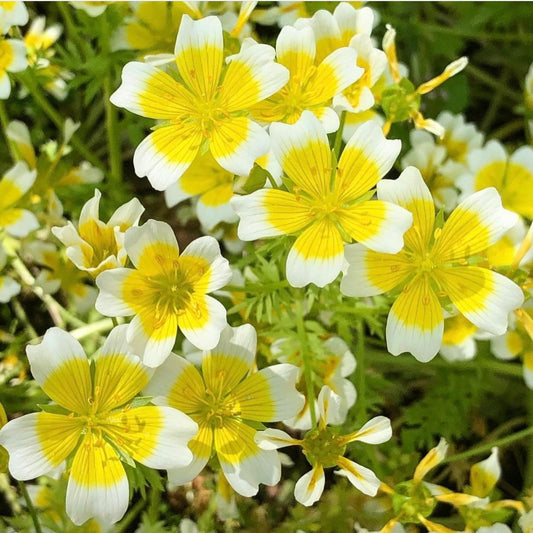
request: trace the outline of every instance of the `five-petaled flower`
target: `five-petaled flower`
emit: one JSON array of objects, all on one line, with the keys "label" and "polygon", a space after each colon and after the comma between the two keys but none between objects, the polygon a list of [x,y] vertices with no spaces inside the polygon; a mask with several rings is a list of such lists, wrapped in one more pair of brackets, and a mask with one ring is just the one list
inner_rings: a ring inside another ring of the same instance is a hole
[{"label": "five-petaled flower", "polygon": [[219,18],[211,16],[194,22],[188,15],[184,15],[178,33],[175,50],[175,59],[181,82],[176,81],[172,76],[150,64],[130,61],[123,69],[122,84],[110,98],[113,103],[139,115],[164,121],[136,149],[133,160],[137,176],[147,176],[154,189],[164,190],[180,178],[204,146],[210,150],[212,155],[223,168],[237,175],[248,175],[256,158],[266,153],[269,148],[269,137],[265,130],[246,115],[248,109],[280,89],[287,81],[289,74],[285,67],[273,62],[275,51],[271,46],[256,43],[243,47],[240,53],[228,58],[229,64],[223,73],[224,53],[222,28]]},{"label": "five-petaled flower", "polygon": [[521,289],[509,279],[488,269],[469,264],[468,260],[476,258],[516,223],[517,215],[504,209],[497,191],[493,188],[487,188],[474,194],[457,206],[442,228],[435,227],[435,208],[431,195],[416,167],[407,167],[397,180],[384,180],[378,184],[378,197],[398,204],[413,212],[413,226],[405,235],[405,249],[394,255],[375,252],[357,244],[346,247],[346,256],[349,266],[341,282],[341,291],[348,296],[373,296],[400,287],[401,291],[391,308],[387,321],[386,334],[388,351],[394,355],[407,351],[423,362],[429,361],[437,354],[442,342],[444,321],[442,307],[452,302],[464,316],[478,327],[496,335],[501,335],[507,330],[507,315],[522,304],[524,297]]},{"label": "five-petaled flower", "polygon": [[408,211],[390,202],[370,200],[369,192],[391,167],[400,150],[400,140],[386,140],[377,124],[369,122],[360,127],[348,142],[336,167],[332,164],[332,155],[325,129],[311,112],[305,111],[295,125],[275,124],[271,126],[274,153],[290,181],[288,191],[277,189],[263,189],[246,196],[233,198],[232,203],[241,219],[238,228],[239,237],[245,241],[286,234],[299,234],[290,251],[287,260],[286,275],[291,286],[302,287],[312,282],[321,287],[333,281],[341,270],[344,259],[343,244],[355,240],[378,252],[397,253],[403,246],[403,234],[411,225],[412,217]]},{"label": "five-petaled flower", "polygon": [[223,305],[206,294],[224,286],[230,279],[232,274],[227,260],[221,256],[218,242],[212,237],[207,236],[201,237],[189,244],[181,254],[172,228],[164,222],[149,220],[142,226],[129,228],[125,235],[125,249],[135,268],[118,268],[102,272],[95,281],[100,291],[95,305],[98,311],[107,316],[123,316],[136,315],[128,327],[128,340],[143,358],[145,365],[153,367],[160,365],[170,353],[175,343],[178,327],[188,340],[201,349],[212,349],[218,342],[220,333],[226,325],[226,311]]},{"label": "five-petaled flower", "polygon": [[347,444],[357,441],[372,444],[378,444],[388,441],[392,435],[392,430],[389,419],[383,416],[374,417],[358,430],[346,435],[339,435],[327,425],[332,418],[338,418],[338,412],[340,408],[340,398],[328,386],[324,386],[320,392],[318,402],[320,416],[318,426],[305,434],[302,440],[293,438],[283,431],[271,428],[257,433],[255,439],[260,448],[264,450],[275,450],[286,446],[297,445],[301,446],[304,453],[313,469],[301,477],[296,484],[294,493],[297,501],[304,505],[309,506],[315,503],[321,496],[324,489],[325,481],[324,468],[338,467],[337,474],[345,476],[359,491],[375,497],[381,482],[371,470],[344,457]]},{"label": "five-petaled flower", "polygon": [[47,331],[41,344],[27,348],[32,374],[44,391],[56,404],[50,410],[26,415],[11,421],[0,430],[0,442],[10,453],[9,470],[16,479],[27,480],[46,474],[59,467],[67,460],[69,476],[66,498],[66,512],[75,524],[80,525],[90,518],[98,518],[107,523],[114,523],[122,517],[127,509],[129,500],[128,478],[119,456],[124,455],[151,468],[162,469],[183,466],[191,463],[192,455],[186,444],[197,434],[197,424],[186,415],[171,407],[149,406],[133,407],[130,403],[134,397],[149,381],[149,372],[130,351],[126,339],[126,324],[117,327],[110,333],[94,363],[90,362],[79,343],[68,333],[58,328],[52,328]]},{"label": "five-petaled flower", "polygon": [[257,494],[259,482],[274,486],[279,481],[281,472],[280,462],[276,452],[261,450],[254,441],[257,423],[280,421],[296,415],[303,406],[304,400],[294,387],[299,372],[295,366],[288,364],[274,365],[250,374],[255,358],[257,339],[255,330],[249,323],[236,328],[227,327],[221,334],[220,341],[214,349],[203,354],[201,374],[191,362],[173,354],[156,370],[144,393],[155,396],[153,403],[172,406],[188,414],[199,426],[198,436],[189,444],[195,458],[190,465],[168,470],[170,485],[179,485],[190,481],[200,473],[215,450],[224,474],[234,490],[245,496]]}]

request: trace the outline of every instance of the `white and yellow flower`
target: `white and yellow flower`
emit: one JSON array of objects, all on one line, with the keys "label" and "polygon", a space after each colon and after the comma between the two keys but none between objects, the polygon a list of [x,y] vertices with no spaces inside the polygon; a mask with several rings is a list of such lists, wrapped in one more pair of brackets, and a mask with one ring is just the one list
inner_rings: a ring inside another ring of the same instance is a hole
[{"label": "white and yellow flower", "polygon": [[320,119],[327,133],[335,132],[339,126],[339,117],[333,109],[333,98],[362,76],[363,70],[356,65],[357,53],[353,48],[345,47],[336,49],[319,63],[315,63],[316,51],[315,39],[311,27],[296,28],[286,25],[280,32],[276,44],[277,61],[289,70],[290,76],[288,83],[276,93],[251,108],[251,115],[263,123],[280,122],[292,124],[298,120],[304,110],[310,111]]},{"label": "white and yellow flower", "polygon": [[344,476],[359,490],[365,494],[375,496],[380,486],[380,481],[371,470],[344,457],[346,447],[349,443],[357,441],[372,444],[378,444],[388,441],[392,435],[390,420],[383,416],[375,417],[358,430],[346,435],[339,435],[327,426],[330,421],[330,412],[338,412],[339,397],[328,387],[324,386],[320,393],[318,402],[320,415],[318,427],[306,433],[303,439],[295,439],[283,431],[271,428],[257,433],[255,439],[260,448],[268,451],[294,445],[299,445],[313,469],[297,480],[294,493],[297,501],[306,506],[313,505],[321,497],[325,484],[324,468],[339,467],[335,473]]},{"label": "white and yellow flower", "polygon": [[533,148],[529,146],[522,146],[509,156],[502,144],[492,139],[482,148],[472,151],[467,158],[468,171],[458,179],[458,186],[461,188],[464,198],[473,192],[488,187],[495,187],[501,195],[504,207],[530,219],[533,219]]},{"label": "white and yellow flower", "polygon": [[256,158],[266,153],[269,147],[269,134],[247,116],[248,109],[277,91],[288,81],[288,70],[273,61],[275,52],[271,46],[256,43],[242,48],[240,53],[228,58],[229,62],[223,74],[224,55],[222,29],[219,18],[212,16],[196,21],[184,14],[175,45],[175,59],[182,83],[153,65],[132,61],[123,68],[122,84],[110,98],[113,103],[139,115],[164,121],[137,147],[134,156],[134,167],[138,176],[147,176],[154,189],[164,190],[177,181],[191,164],[202,147],[208,148],[217,162],[228,171],[238,175],[248,175]]},{"label": "white and yellow flower", "polygon": [[12,236],[21,238],[26,236],[32,231],[39,227],[37,219],[33,213],[25,209],[17,207],[17,205],[21,199],[30,189],[35,182],[36,174],[35,170],[29,170],[26,164],[22,162],[18,162],[6,173],[0,182],[0,229],[4,229]]},{"label": "white and yellow flower", "polygon": [[441,346],[443,333],[443,306],[451,303],[476,326],[493,334],[503,334],[507,328],[507,314],[522,304],[524,297],[521,289],[509,279],[486,268],[469,264],[468,260],[477,256],[500,238],[517,221],[517,215],[502,208],[500,196],[494,188],[485,189],[467,198],[454,210],[442,228],[435,228],[435,208],[431,195],[418,170],[409,166],[396,181],[384,180],[378,184],[378,198],[396,203],[410,210],[414,216],[413,226],[405,235],[405,249],[394,255],[375,252],[357,244],[346,247],[346,256],[349,266],[341,284],[341,291],[350,296],[371,296],[394,290],[401,290],[390,311],[387,322],[386,333],[388,351],[394,355],[410,351],[419,361],[427,362],[435,356]]},{"label": "white and yellow flower", "polygon": [[303,398],[295,388],[298,371],[292,364],[273,365],[251,374],[255,358],[257,339],[255,329],[250,325],[246,324],[236,328],[227,327],[222,333],[218,345],[203,355],[201,374],[191,362],[173,354],[157,369],[144,393],[155,396],[154,404],[172,406],[188,414],[200,427],[198,435],[189,445],[195,459],[190,465],[182,468],[169,470],[169,484],[180,485],[190,481],[202,471],[212,454],[216,453],[225,476],[235,491],[245,496],[252,496],[257,493],[259,484],[275,485],[280,479],[281,469],[277,452],[261,450],[254,441],[257,423],[279,421],[293,416],[302,408]]},{"label": "white and yellow flower", "polygon": [[17,25],[22,26],[28,22],[29,14],[23,1],[0,1],[0,33],[3,34],[7,33],[11,26]]},{"label": "white and yellow flower", "polygon": [[102,195],[99,190],[95,189],[93,198],[84,205],[81,211],[77,230],[71,221],[62,227],[56,226],[52,228],[53,234],[67,247],[66,252],[68,257],[79,269],[87,272],[95,277],[104,270],[116,268],[124,266],[127,258],[126,252],[124,248],[124,235],[126,230],[132,226],[136,226],[144,210],[138,199],[134,198],[121,206],[115,211],[107,223],[102,222],[99,217],[99,203]]},{"label": "white and yellow flower", "polygon": [[373,121],[361,126],[347,144],[337,165],[333,164],[330,146],[323,126],[311,112],[306,111],[295,125],[272,124],[273,151],[290,181],[289,190],[265,189],[231,200],[241,220],[238,228],[239,238],[246,241],[286,234],[298,236],[287,257],[286,275],[290,284],[299,288],[313,282],[321,288],[334,280],[342,269],[344,242],[358,241],[372,249],[387,253],[397,253],[403,246],[403,234],[411,224],[412,218],[406,210],[389,202],[369,200],[369,192],[390,169],[400,150],[400,141],[385,139],[379,127]]},{"label": "white and yellow flower", "polygon": [[128,329],[128,339],[136,350],[143,355],[143,363],[152,367],[160,365],[170,353],[175,343],[178,327],[188,340],[201,349],[211,349],[217,345],[221,332],[227,324],[225,307],[207,294],[224,286],[229,280],[232,274],[227,260],[221,256],[218,242],[210,236],[200,237],[189,244],[181,254],[172,228],[164,222],[149,220],[143,226],[130,228],[125,235],[125,249],[135,268],[118,268],[101,273],[95,281],[100,291],[96,304],[97,310],[107,316],[135,316]]},{"label": "white and yellow flower", "polygon": [[11,421],[0,430],[0,443],[10,452],[9,469],[15,479],[26,480],[46,474],[67,461],[69,476],[66,497],[66,512],[75,524],[80,525],[90,518],[96,518],[110,524],[121,519],[127,509],[129,500],[128,479],[118,452],[151,468],[162,469],[183,466],[191,462],[192,455],[186,444],[197,434],[198,425],[187,416],[174,408],[154,406],[132,407],[131,400],[148,383],[150,376],[137,357],[131,353],[126,340],[126,325],[116,328],[110,333],[94,362],[94,371],[80,344],[68,333],[58,328],[49,328],[40,344],[26,348],[32,374],[48,396],[55,402],[53,410],[29,414]]},{"label": "white and yellow flower", "polygon": [[8,72],[18,72],[24,70],[29,65],[26,56],[26,46],[23,41],[16,39],[5,39],[0,36],[0,99],[7,99],[11,92],[11,86],[8,74]]},{"label": "white and yellow flower", "polygon": [[437,117],[437,122],[442,125],[445,130],[443,138],[439,139],[438,143],[445,147],[447,155],[450,159],[460,163],[466,163],[467,157],[470,152],[481,147],[484,141],[484,135],[478,130],[474,124],[466,122],[462,114],[455,115],[447,111],[443,111]]}]

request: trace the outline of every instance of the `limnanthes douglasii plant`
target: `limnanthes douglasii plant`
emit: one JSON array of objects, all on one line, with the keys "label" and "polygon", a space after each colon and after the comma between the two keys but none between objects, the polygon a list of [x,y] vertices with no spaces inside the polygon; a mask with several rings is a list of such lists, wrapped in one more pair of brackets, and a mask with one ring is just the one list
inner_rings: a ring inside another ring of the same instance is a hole
[{"label": "limnanthes douglasii plant", "polygon": [[124,532],[409,531],[488,533],[533,530],[533,210],[533,84],[529,4],[413,3],[355,5],[345,2],[76,2],[64,3],[0,2],[0,270],[0,531]]}]

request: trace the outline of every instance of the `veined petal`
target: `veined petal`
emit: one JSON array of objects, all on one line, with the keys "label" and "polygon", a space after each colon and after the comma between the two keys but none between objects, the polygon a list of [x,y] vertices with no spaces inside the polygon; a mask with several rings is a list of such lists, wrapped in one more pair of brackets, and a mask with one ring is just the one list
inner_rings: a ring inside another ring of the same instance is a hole
[{"label": "veined petal", "polygon": [[193,293],[190,297],[184,312],[178,318],[179,327],[187,339],[198,348],[202,350],[208,350],[213,348],[218,342],[220,337],[220,333],[227,324],[225,307],[219,302],[210,296]]},{"label": "veined petal", "polygon": [[286,174],[298,188],[314,198],[322,200],[326,197],[330,189],[330,181],[332,169],[331,151],[326,133],[318,118],[310,111],[304,111],[298,121],[294,124],[290,125],[279,123],[273,123],[270,128],[270,132],[272,140],[272,151]]},{"label": "veined petal", "polygon": [[369,200],[338,211],[339,223],[353,239],[360,242],[374,251],[395,254],[403,248],[403,234],[411,227],[413,218],[411,213],[405,209],[393,203],[376,200]]},{"label": "veined petal", "polygon": [[257,335],[254,327],[247,324],[234,328],[227,326],[221,333],[219,342],[210,352],[204,355],[202,362],[202,371],[207,388],[216,394],[228,393],[238,385],[250,371],[255,358],[257,343]]},{"label": "veined petal", "polygon": [[96,361],[94,377],[94,398],[97,408],[97,412],[106,412],[124,405],[146,386],[151,376],[140,362],[140,358],[131,353],[131,349],[126,338],[126,334],[129,324],[124,324],[115,327],[109,334]]},{"label": "veined petal", "polygon": [[180,178],[196,157],[203,137],[201,131],[193,124],[186,122],[181,122],[176,124],[166,125],[158,128],[141,142],[135,151],[133,161],[135,172],[139,177],[147,176],[150,183],[155,190],[164,190]]},{"label": "veined petal", "polygon": [[46,394],[53,400],[63,407],[78,414],[84,413],[90,408],[89,401],[92,395],[89,363],[84,351],[79,342],[68,333],[56,327],[47,330],[41,343],[37,345],[28,345],[27,354],[30,364],[33,377],[39,383]]},{"label": "veined petal", "polygon": [[200,423],[198,434],[188,443],[193,456],[193,460],[189,465],[178,468],[173,468],[168,470],[168,480],[170,487],[182,485],[191,481],[201,472],[207,463],[211,455],[213,447],[213,430],[210,425]]},{"label": "veined petal", "polygon": [[240,176],[247,176],[251,170],[255,160],[269,151],[270,141],[269,136],[263,128],[248,118],[243,116],[227,118],[218,122],[211,135],[210,146],[211,153],[218,163],[226,170]]},{"label": "veined petal", "polygon": [[490,187],[477,192],[467,198],[457,206],[444,225],[440,234],[436,240],[433,251],[434,256],[443,262],[447,262],[477,254],[496,242],[504,233],[516,224],[518,216],[502,207],[500,195],[495,188]]},{"label": "veined petal", "polygon": [[110,100],[115,106],[123,108],[138,115],[155,119],[165,119],[169,120],[190,112],[194,109],[191,104],[192,96],[185,88],[168,74],[152,65],[147,63],[133,61],[126,64],[122,72],[122,82],[119,88],[111,95]]},{"label": "veined petal", "polygon": [[523,303],[524,297],[522,290],[513,282],[504,276],[484,268],[468,266],[447,268],[438,270],[437,278],[443,288],[459,311],[475,325],[495,335],[503,335],[507,329],[508,314],[519,307]]},{"label": "veined petal", "polygon": [[202,406],[206,388],[203,380],[200,374],[194,365],[184,358],[172,353],[155,371],[150,381],[143,392],[145,395],[154,396],[153,402],[158,405],[168,405],[188,414],[194,413],[200,410]]},{"label": "veined petal", "polygon": [[314,282],[318,287],[323,287],[334,280],[341,271],[343,260],[343,241],[337,228],[329,219],[323,218],[310,225],[296,240],[291,249],[287,258],[286,271],[287,280],[293,287],[302,287]]},{"label": "veined petal", "polygon": [[323,467],[320,465],[315,465],[312,470],[302,476],[296,483],[294,491],[295,499],[304,506],[310,506],[320,499],[324,489],[325,483],[325,479]]},{"label": "veined petal", "polygon": [[228,481],[235,491],[244,496],[252,496],[257,493],[259,484],[263,483],[271,486],[278,483],[281,475],[281,465],[277,450],[268,451],[260,449],[254,441],[256,430],[242,422],[232,419],[226,418],[221,428],[215,428],[214,433],[215,446],[222,469]]},{"label": "veined petal", "polygon": [[289,78],[289,72],[284,66],[274,62],[275,51],[271,46],[264,44],[254,44],[246,48],[243,48],[240,53],[232,57],[222,84],[220,99],[222,106],[230,112],[246,109],[275,93],[285,85]]},{"label": "veined petal", "polygon": [[448,449],[448,445],[445,439],[441,438],[438,445],[430,450],[419,463],[415,470],[413,478],[414,482],[420,482],[430,470],[439,464],[446,456]]},{"label": "veined petal", "polygon": [[324,102],[332,98],[361,77],[364,72],[363,69],[357,66],[357,52],[352,48],[344,47],[336,50],[327,56],[320,64],[317,68],[316,74],[310,83],[309,90],[312,96],[307,100],[310,104]]},{"label": "veined petal", "polygon": [[137,225],[141,216],[145,210],[141,203],[137,198],[133,198],[133,199],[117,208],[106,225],[113,227],[118,225],[120,232],[125,232],[129,227]]},{"label": "veined petal", "polygon": [[243,240],[255,240],[261,238],[294,233],[301,230],[313,220],[308,204],[304,199],[288,192],[276,189],[262,189],[245,196],[236,196],[232,199],[231,203],[240,219],[238,230],[239,238]]},{"label": "veined petal", "polygon": [[146,223],[139,227],[132,227],[127,230],[125,236],[125,247],[129,257],[136,268],[147,276],[155,276],[163,274],[175,267],[174,262],[178,260],[179,254],[179,247],[174,232],[169,224],[161,221],[150,219]]},{"label": "veined petal", "polygon": [[77,451],[72,465],[66,493],[66,512],[76,525],[80,525],[90,518],[96,518],[106,523],[111,524],[120,520],[126,511],[128,506],[129,493],[127,477],[119,458],[113,448],[100,436],[90,431],[84,438]]},{"label": "veined petal", "polygon": [[219,19],[213,15],[194,21],[186,13],[182,18],[176,41],[174,53],[179,71],[186,84],[199,96],[206,101],[212,100],[219,82],[223,60],[223,44],[222,27]]},{"label": "veined petal", "polygon": [[335,185],[335,190],[340,192],[342,201],[350,201],[358,198],[375,186],[378,182],[391,168],[401,149],[401,140],[389,140],[385,138],[379,125],[374,121],[368,121],[357,128],[355,132],[346,145],[339,160]]},{"label": "veined petal", "polygon": [[111,412],[103,424],[103,430],[113,442],[135,460],[151,468],[164,469],[182,467],[190,464],[193,458],[193,454],[187,446],[188,442],[198,434],[198,425],[188,416],[175,408],[164,406],[146,406],[125,410]]},{"label": "veined petal", "polygon": [[[201,294],[208,293],[221,288],[230,281],[232,274],[228,260],[222,257],[217,240],[210,236],[203,236],[192,241],[183,251],[180,258],[180,266],[186,278],[191,280],[195,292]],[[194,271],[190,273],[189,269]]]},{"label": "veined petal", "polygon": [[407,167],[396,180],[382,180],[377,185],[377,194],[379,199],[396,204],[408,210],[413,216],[413,225],[404,235],[405,244],[407,248],[420,254],[425,253],[428,249],[429,242],[432,235],[435,221],[435,208],[432,196],[418,169],[414,167]]},{"label": "veined petal", "polygon": [[[96,300],[95,305],[96,309],[102,314],[106,316],[127,316],[135,314],[137,306],[132,304],[137,301],[138,297],[136,292],[137,298],[130,297],[129,294],[140,289],[139,283],[142,279],[136,271],[132,269],[122,268],[116,268],[111,270],[107,270],[99,274],[96,279],[96,284],[100,291]],[[135,282],[131,283],[133,279]]]},{"label": "veined petal", "polygon": [[341,469],[335,472],[336,474],[344,476],[360,491],[372,497],[376,495],[381,483],[374,473],[369,469],[350,460],[344,457],[339,457],[337,460],[337,466]]},{"label": "veined petal", "polygon": [[370,250],[366,246],[357,243],[345,246],[344,252],[348,267],[342,278],[340,288],[342,293],[348,296],[359,297],[373,296],[391,290],[407,278],[413,271],[412,263],[410,263],[403,252],[395,254],[387,254]]},{"label": "veined petal", "polygon": [[303,79],[310,73],[313,66],[316,50],[314,35],[311,27],[309,26],[298,29],[292,26],[287,25],[282,27],[279,33],[276,43],[276,49],[277,61],[288,69],[291,75]]},{"label": "veined petal", "polygon": [[426,362],[430,360],[437,354],[442,342],[444,322],[442,309],[438,299],[430,285],[428,277],[424,275],[420,275],[407,284],[400,295],[394,303],[389,313],[386,329],[387,349],[393,355],[398,355],[403,352],[409,352],[422,362]]},{"label": "veined petal", "polygon": [[9,451],[9,470],[15,479],[24,480],[32,479],[50,472],[61,464],[70,454],[78,442],[83,426],[74,419],[64,415],[41,412],[22,416],[7,423],[0,431],[0,444]]},{"label": "veined petal", "polygon": [[301,441],[293,438],[285,432],[274,428],[267,428],[266,430],[257,432],[254,438],[255,441],[261,449],[268,450],[276,450],[283,447],[299,444],[301,443]]},{"label": "veined petal", "polygon": [[249,376],[232,391],[231,398],[239,408],[241,418],[262,422],[271,422],[288,419],[296,415],[302,408],[305,402],[304,398],[296,389],[296,382],[298,378],[298,368],[290,364],[280,364],[265,368]]}]

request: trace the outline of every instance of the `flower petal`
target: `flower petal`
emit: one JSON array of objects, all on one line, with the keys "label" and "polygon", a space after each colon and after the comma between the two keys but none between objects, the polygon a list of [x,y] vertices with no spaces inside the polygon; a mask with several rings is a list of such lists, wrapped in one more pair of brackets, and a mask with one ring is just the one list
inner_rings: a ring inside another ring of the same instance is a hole
[{"label": "flower petal", "polygon": [[303,505],[310,506],[320,499],[324,489],[325,483],[324,471],[321,465],[315,465],[312,470],[302,476],[296,483],[294,491],[295,499]]},{"label": "flower petal", "polygon": [[335,189],[341,191],[343,201],[350,201],[360,197],[375,186],[378,182],[391,168],[401,149],[401,142],[397,140],[389,140],[385,138],[379,125],[374,121],[368,121],[359,126],[344,148],[338,164]]},{"label": "flower petal", "polygon": [[360,242],[374,251],[395,254],[403,248],[403,234],[411,227],[413,218],[411,213],[405,209],[395,204],[378,200],[362,202],[338,212],[339,223],[353,239]]},{"label": "flower petal", "polygon": [[372,497],[376,495],[381,483],[374,473],[369,469],[352,461],[351,461],[344,457],[338,457],[337,464],[341,470],[335,471],[336,474],[344,476],[360,491]]},{"label": "flower petal", "polygon": [[260,449],[254,441],[255,429],[237,420],[228,418],[224,420],[223,426],[214,430],[215,446],[222,469],[228,481],[235,491],[244,496],[252,496],[257,493],[259,484],[263,483],[271,486],[278,483],[281,475],[281,465],[277,451],[268,451]]},{"label": "flower petal", "polygon": [[257,432],[254,438],[255,441],[260,448],[266,450],[276,450],[280,448],[297,444],[300,444],[301,441],[293,438],[285,432],[274,428],[267,428],[266,430]]},{"label": "flower petal", "polygon": [[444,290],[461,313],[478,327],[495,335],[503,335],[507,329],[508,314],[519,307],[524,301],[523,291],[513,282],[504,276],[484,268],[468,266],[466,267],[454,267],[443,269],[438,272],[438,279]]},{"label": "flower petal", "polygon": [[90,407],[89,401],[92,395],[91,379],[88,360],[83,349],[78,341],[68,333],[56,327],[47,330],[40,344],[27,346],[27,353],[33,377],[41,386],[46,394],[61,406],[78,414],[86,413]]},{"label": "flower petal", "polygon": [[180,178],[196,157],[203,137],[201,132],[195,125],[185,122],[167,125],[158,128],[141,142],[135,150],[133,161],[136,175],[140,177],[147,176],[153,188],[157,190],[164,190]]},{"label": "flower petal", "polygon": [[398,355],[403,352],[409,352],[422,362],[426,362],[430,360],[437,354],[442,342],[444,323],[442,309],[438,299],[430,285],[427,276],[421,275],[408,283],[394,303],[389,313],[386,329],[387,349],[393,355]]},{"label": "flower petal", "polygon": [[182,467],[190,464],[193,458],[193,454],[187,445],[191,439],[198,434],[198,425],[187,415],[171,407],[161,406],[145,406],[136,408],[113,411],[106,419],[102,429],[118,447],[126,452],[135,460],[151,468],[164,469]]},{"label": "flower petal", "polygon": [[386,417],[382,416],[378,416],[373,418],[357,431],[346,437],[346,442],[351,442],[358,441],[370,444],[380,444],[389,440],[392,435],[392,429],[390,420]]},{"label": "flower petal", "polygon": [[272,140],[272,151],[286,174],[298,188],[314,198],[322,200],[327,196],[330,189],[330,181],[332,169],[331,151],[326,133],[318,118],[310,111],[304,111],[298,121],[294,124],[290,125],[278,123],[273,123],[270,128],[270,132]]},{"label": "flower petal", "polygon": [[263,128],[245,116],[226,118],[218,122],[216,128],[213,129],[210,141],[210,147],[211,153],[216,160],[223,168],[232,173],[241,176],[247,176],[250,172],[256,159],[268,152],[270,145],[270,137]]},{"label": "flower petal", "polygon": [[345,246],[345,257],[348,267],[342,278],[340,288],[343,294],[355,297],[364,297],[377,295],[391,290],[407,278],[413,270],[412,265],[408,260],[403,251],[396,254],[386,254],[370,250],[361,244],[352,244]]},{"label": "flower petal", "polygon": [[99,293],[95,303],[96,310],[106,316],[127,316],[135,314],[136,307],[127,302],[133,302],[136,300],[129,296],[132,292],[140,289],[140,282],[142,281],[134,270],[126,268],[116,268],[111,270],[107,270],[99,274],[96,279],[96,284],[99,289]]},{"label": "flower petal", "polygon": [[223,59],[223,44],[222,27],[219,19],[213,15],[194,21],[186,13],[182,18],[176,41],[174,53],[176,57],[176,61],[180,74],[187,86],[205,101],[210,101],[213,97],[219,82]]},{"label": "flower petal", "polygon": [[119,458],[113,448],[101,437],[91,432],[86,435],[78,448],[71,467],[66,496],[66,513],[76,525],[80,525],[90,518],[96,518],[108,524],[114,523],[121,519],[127,510],[129,499],[128,479]]},{"label": "flower petal", "polygon": [[474,193],[458,205],[446,222],[434,245],[433,253],[442,263],[474,255],[486,249],[502,237],[504,233],[516,224],[519,215],[503,209],[501,199],[496,189],[491,187]]},{"label": "flower petal", "polygon": [[296,366],[289,364],[280,364],[265,368],[249,376],[234,389],[229,397],[237,404],[241,418],[262,422],[271,422],[283,420],[293,417],[301,410],[305,402],[304,397],[295,389],[299,371]]},{"label": "flower petal", "polygon": [[343,241],[337,228],[328,218],[318,220],[312,224],[297,238],[290,251],[287,258],[286,271],[287,280],[293,287],[302,287],[314,282],[317,286],[323,287],[334,280],[340,272],[343,264]]},{"label": "flower petal", "polygon": [[9,470],[15,479],[24,480],[32,479],[50,472],[59,466],[70,454],[77,444],[82,431],[82,426],[75,419],[62,415],[42,412],[22,416],[7,423],[0,431],[0,444],[9,451]]}]

